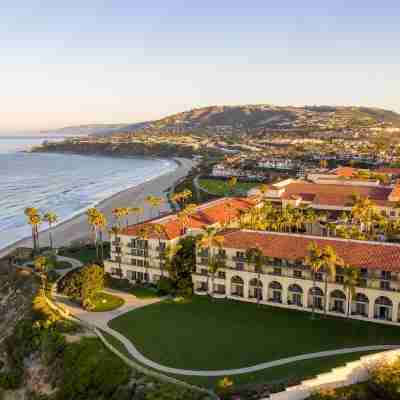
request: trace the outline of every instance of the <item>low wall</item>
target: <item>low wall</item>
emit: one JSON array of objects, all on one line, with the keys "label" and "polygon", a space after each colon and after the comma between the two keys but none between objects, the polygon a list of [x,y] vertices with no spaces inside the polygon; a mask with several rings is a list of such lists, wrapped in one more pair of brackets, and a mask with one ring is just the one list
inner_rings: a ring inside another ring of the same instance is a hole
[{"label": "low wall", "polygon": [[322,389],[333,389],[350,385],[368,380],[369,376],[369,372],[372,368],[385,361],[390,362],[400,357],[400,349],[396,349],[366,356],[362,356],[359,360],[348,363],[341,367],[335,368],[330,372],[318,375],[316,378],[304,381],[299,385],[287,388],[285,391],[272,394],[269,397],[261,400],[302,400],[307,398],[313,393]]}]

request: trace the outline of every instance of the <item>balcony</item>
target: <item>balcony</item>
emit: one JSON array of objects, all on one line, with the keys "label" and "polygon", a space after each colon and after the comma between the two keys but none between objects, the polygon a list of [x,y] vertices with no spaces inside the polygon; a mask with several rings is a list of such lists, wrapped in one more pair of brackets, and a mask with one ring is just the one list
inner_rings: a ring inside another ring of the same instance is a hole
[{"label": "balcony", "polygon": [[196,262],[200,265],[208,265],[209,261],[208,258],[202,258],[200,259]]}]

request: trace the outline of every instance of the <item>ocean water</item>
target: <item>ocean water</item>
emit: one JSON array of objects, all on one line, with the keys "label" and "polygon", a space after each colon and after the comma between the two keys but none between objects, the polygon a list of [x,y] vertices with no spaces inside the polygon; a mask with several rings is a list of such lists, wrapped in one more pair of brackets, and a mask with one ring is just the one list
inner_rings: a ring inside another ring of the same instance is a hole
[{"label": "ocean water", "polygon": [[61,222],[95,205],[106,198],[130,187],[136,186],[167,172],[172,171],[176,168],[176,164],[170,160],[158,159],[97,157],[76,155],[25,153],[20,151],[43,142],[43,138],[5,138],[0,136],[0,249],[22,238],[30,235],[30,228],[27,224],[24,209],[28,207],[35,207],[44,212],[51,210],[59,216]]}]

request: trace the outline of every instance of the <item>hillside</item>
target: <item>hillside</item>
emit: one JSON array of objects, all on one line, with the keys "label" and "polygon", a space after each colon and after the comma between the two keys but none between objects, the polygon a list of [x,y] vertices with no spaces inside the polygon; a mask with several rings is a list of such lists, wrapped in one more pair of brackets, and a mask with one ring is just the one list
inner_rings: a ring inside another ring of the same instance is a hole
[{"label": "hillside", "polygon": [[103,136],[124,133],[134,133],[144,130],[149,130],[153,132],[167,132],[182,133],[186,132],[205,133],[215,132],[228,133],[235,133],[252,132],[261,133],[265,131],[297,131],[301,132],[339,130],[378,126],[400,127],[400,114],[393,111],[376,108],[335,106],[304,106],[300,107],[265,105],[213,106],[199,108],[171,115],[158,120],[138,123],[116,124],[92,124],[66,127],[50,132],[62,135],[80,135]]},{"label": "hillside", "polygon": [[257,130],[261,129],[298,130],[320,129],[320,130],[353,128],[357,126],[369,126],[382,123],[393,124],[393,126],[400,127],[400,114],[390,111],[381,109],[361,107],[306,106],[300,107],[262,105],[245,105],[241,106],[214,106],[196,109],[169,116],[152,123],[154,128],[165,129],[201,129],[218,128],[222,130],[236,129]]}]

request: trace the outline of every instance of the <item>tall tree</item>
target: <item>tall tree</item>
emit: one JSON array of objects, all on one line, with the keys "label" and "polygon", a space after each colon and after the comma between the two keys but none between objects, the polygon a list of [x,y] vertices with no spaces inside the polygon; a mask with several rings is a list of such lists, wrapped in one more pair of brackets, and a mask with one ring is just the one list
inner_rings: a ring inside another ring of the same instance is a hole
[{"label": "tall tree", "polygon": [[38,254],[40,252],[39,237],[38,228],[42,221],[38,209],[32,207],[24,209],[24,213],[28,220],[28,222],[31,226],[32,232],[32,236],[33,246],[34,252]]},{"label": "tall tree", "polygon": [[336,253],[334,249],[330,246],[326,246],[322,251],[321,255],[324,273],[325,288],[325,292],[324,294],[325,298],[324,303],[324,310],[326,316],[328,307],[328,279],[330,278],[334,279],[336,272],[336,268],[343,265],[343,261]]},{"label": "tall tree", "polygon": [[238,182],[237,177],[231,177],[228,181],[229,195],[232,196],[233,196],[234,192],[234,190]]},{"label": "tall tree", "polygon": [[347,309],[346,313],[347,317],[349,317],[351,313],[351,309],[352,297],[353,299],[356,293],[356,287],[358,283],[359,277],[359,271],[355,268],[345,264],[344,269],[344,275],[343,286],[346,291],[347,289],[347,297],[346,295],[347,301]]},{"label": "tall tree", "polygon": [[163,198],[152,195],[149,195],[148,197],[147,195],[146,201],[150,208],[151,219],[152,218],[154,218],[154,214],[152,213],[158,208],[159,210],[159,208],[163,202]]},{"label": "tall tree", "polygon": [[53,245],[52,228],[53,224],[54,224],[57,222],[58,218],[57,214],[56,214],[53,212],[46,212],[43,217],[43,220],[48,223],[49,231],[49,241],[51,250],[53,250]]},{"label": "tall tree", "polygon": [[321,271],[324,266],[322,256],[322,251],[314,241],[308,246],[308,254],[305,259],[305,264],[309,266],[312,273],[313,282],[312,295],[313,296],[312,303],[312,320],[315,316],[315,307],[314,290],[316,286],[316,274]]}]

